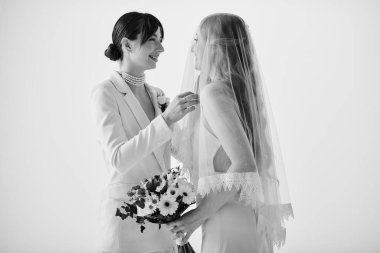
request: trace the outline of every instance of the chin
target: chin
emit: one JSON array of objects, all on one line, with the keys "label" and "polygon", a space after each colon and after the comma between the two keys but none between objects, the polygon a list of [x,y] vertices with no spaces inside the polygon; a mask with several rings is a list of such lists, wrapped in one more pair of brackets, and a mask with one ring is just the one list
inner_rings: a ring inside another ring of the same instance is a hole
[{"label": "chin", "polygon": [[156,64],[149,64],[145,66],[145,70],[155,69],[156,68]]},{"label": "chin", "polygon": [[147,64],[147,69],[155,69],[157,65],[157,63],[152,61]]}]

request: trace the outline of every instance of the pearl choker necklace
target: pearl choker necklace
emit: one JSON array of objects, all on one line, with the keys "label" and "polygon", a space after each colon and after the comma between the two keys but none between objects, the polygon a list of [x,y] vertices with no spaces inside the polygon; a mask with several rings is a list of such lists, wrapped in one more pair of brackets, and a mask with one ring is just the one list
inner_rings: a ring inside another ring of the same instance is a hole
[{"label": "pearl choker necklace", "polygon": [[140,77],[136,77],[125,72],[122,72],[121,75],[124,80],[129,84],[136,86],[143,86],[145,83],[145,73],[144,75]]}]

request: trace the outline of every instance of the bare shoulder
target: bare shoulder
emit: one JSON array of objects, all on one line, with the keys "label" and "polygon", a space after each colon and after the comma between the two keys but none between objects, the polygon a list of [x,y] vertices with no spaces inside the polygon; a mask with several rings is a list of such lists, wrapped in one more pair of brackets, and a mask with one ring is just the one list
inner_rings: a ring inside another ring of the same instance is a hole
[{"label": "bare shoulder", "polygon": [[200,97],[201,103],[217,103],[221,101],[226,101],[231,100],[233,95],[232,91],[230,87],[230,82],[219,81],[217,82],[210,83],[203,87],[203,88],[200,93]]}]

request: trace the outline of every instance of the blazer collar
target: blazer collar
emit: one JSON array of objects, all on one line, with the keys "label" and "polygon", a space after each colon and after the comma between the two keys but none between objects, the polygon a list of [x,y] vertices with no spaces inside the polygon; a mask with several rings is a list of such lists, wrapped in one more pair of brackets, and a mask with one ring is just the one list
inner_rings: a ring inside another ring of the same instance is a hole
[{"label": "blazer collar", "polygon": [[121,93],[127,94],[128,93],[132,92],[129,87],[125,82],[123,78],[121,76],[117,71],[113,71],[115,72],[112,72],[111,77],[110,77],[112,82],[117,90]]},{"label": "blazer collar", "polygon": [[[135,118],[141,129],[146,128],[150,123],[149,119],[140,104],[140,103],[124,80],[117,71],[114,71],[111,76],[111,80],[115,87],[119,92],[124,94],[124,100],[130,108]],[[158,105],[157,94],[156,90],[148,84],[145,84],[147,91],[155,110],[155,117],[162,113]],[[153,152],[160,166],[162,171],[166,171],[166,168],[164,160],[164,149],[165,148],[161,147],[153,151]]]},{"label": "blazer collar", "polygon": [[155,117],[156,117],[162,113],[162,112],[159,106],[157,96],[158,96],[157,91],[155,88],[146,83],[145,86],[147,91],[155,110]]}]

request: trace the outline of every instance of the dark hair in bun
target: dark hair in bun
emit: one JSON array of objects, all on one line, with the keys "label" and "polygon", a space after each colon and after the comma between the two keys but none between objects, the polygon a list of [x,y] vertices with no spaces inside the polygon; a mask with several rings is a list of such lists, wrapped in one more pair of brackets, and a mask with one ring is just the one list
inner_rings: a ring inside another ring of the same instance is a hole
[{"label": "dark hair in bun", "polygon": [[104,52],[105,56],[114,61],[122,59],[123,53],[121,47],[121,41],[124,37],[130,39],[128,40],[133,40],[137,39],[138,35],[141,34],[141,45],[145,43],[157,30],[159,27],[161,34],[163,40],[164,36],[164,32],[163,27],[160,21],[154,16],[148,13],[130,12],[121,16],[116,23],[113,30],[112,35],[112,42]]},{"label": "dark hair in bun", "polygon": [[122,56],[122,54],[118,49],[112,42],[105,51],[104,53],[106,57],[108,57],[110,60],[115,61],[121,58]]}]

